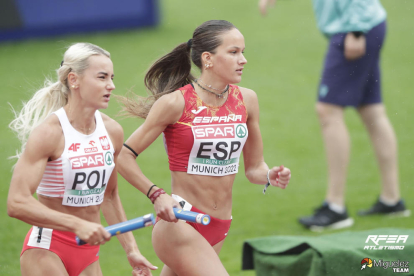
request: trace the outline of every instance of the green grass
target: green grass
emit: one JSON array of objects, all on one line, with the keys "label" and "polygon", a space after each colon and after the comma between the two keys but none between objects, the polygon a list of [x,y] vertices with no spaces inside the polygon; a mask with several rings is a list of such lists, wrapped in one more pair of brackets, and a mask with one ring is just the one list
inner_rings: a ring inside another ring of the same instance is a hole
[{"label": "green grass", "polygon": [[[55,78],[54,71],[60,64],[65,47],[73,42],[86,41],[99,45],[111,52],[116,76],[115,81],[117,94],[125,94],[129,88],[144,96],[143,78],[146,70],[152,62],[178,44],[187,41],[192,35],[193,30],[204,21],[212,19],[226,19],[235,24],[245,36],[247,64],[245,68],[241,85],[255,90],[259,97],[265,161],[270,165],[284,164],[292,170],[292,180],[287,190],[270,188],[265,196],[261,193],[262,187],[250,184],[244,176],[242,167],[234,185],[233,224],[220,256],[224,265],[231,275],[254,275],[253,271],[241,271],[241,249],[244,240],[255,237],[274,235],[315,235],[303,229],[297,222],[298,217],[307,214],[324,199],[326,187],[326,164],[319,124],[314,109],[317,87],[322,67],[323,56],[327,45],[326,40],[317,30],[310,0],[280,0],[264,19],[259,14],[256,1],[161,1],[162,22],[159,27],[138,30],[78,35],[0,44],[0,69],[2,97],[0,112],[1,128],[0,136],[1,170],[3,183],[0,187],[1,210],[0,215],[0,242],[2,250],[0,257],[0,275],[19,275],[19,256],[23,240],[30,226],[22,222],[8,217],[6,211],[6,200],[13,162],[7,159],[20,145],[7,126],[12,119],[8,102],[18,109],[43,82],[46,75]],[[414,97],[411,82],[414,68],[413,1],[382,0],[388,12],[388,37],[383,53],[382,65],[384,102],[398,137],[401,192],[409,207],[413,208],[414,188],[412,181],[414,162],[412,139],[414,133],[412,125]],[[351,131],[352,149],[346,195],[348,208],[356,223],[351,229],[356,231],[383,227],[414,228],[413,219],[359,218],[355,216],[356,210],[367,206],[374,202],[380,191],[380,178],[373,151],[363,126],[354,110],[347,110],[346,120]],[[159,138],[137,159],[144,173],[156,184],[170,191],[170,178],[167,159],[162,142]],[[101,265],[105,275],[130,275],[130,268],[122,249],[117,241],[112,241],[101,248]],[[120,194],[128,217],[132,218],[154,211],[149,200],[120,177]],[[154,264],[163,267],[151,247],[151,228],[134,231],[141,252]],[[142,120],[118,118],[127,137],[141,124]],[[114,117],[120,108],[117,102],[111,101],[110,108],[104,112]]]}]

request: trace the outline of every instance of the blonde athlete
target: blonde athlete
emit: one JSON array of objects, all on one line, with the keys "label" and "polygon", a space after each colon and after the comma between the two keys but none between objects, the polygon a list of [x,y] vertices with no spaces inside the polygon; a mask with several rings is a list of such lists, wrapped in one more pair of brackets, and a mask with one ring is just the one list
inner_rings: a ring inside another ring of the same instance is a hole
[{"label": "blonde athlete", "polygon": [[[123,140],[123,130],[119,124],[97,110],[107,108],[112,92],[115,88],[113,81],[113,65],[108,52],[92,44],[80,43],[71,46],[66,52],[60,67],[57,71],[59,80],[38,91],[24,107],[20,114],[9,126],[16,131],[23,143],[23,150],[15,167],[8,196],[8,215],[33,225],[26,237],[20,259],[22,275],[92,275],[102,275],[99,263],[99,246],[110,239],[110,235],[100,223],[100,211],[101,207],[108,224],[113,224],[125,221],[126,217],[118,194],[116,164]],[[131,232],[118,237],[133,268],[133,275],[151,275],[150,269],[156,269],[140,253]],[[76,235],[89,244],[82,246],[77,246],[75,239]],[[37,191],[38,200],[31,196]]]}]

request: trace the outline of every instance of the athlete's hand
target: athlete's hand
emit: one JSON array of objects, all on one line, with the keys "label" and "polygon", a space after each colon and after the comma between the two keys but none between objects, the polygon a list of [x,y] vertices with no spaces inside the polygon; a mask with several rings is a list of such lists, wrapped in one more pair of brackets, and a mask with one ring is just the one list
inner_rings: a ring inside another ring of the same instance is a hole
[{"label": "athlete's hand", "polygon": [[169,222],[178,222],[178,220],[175,216],[173,209],[174,207],[178,208],[182,208],[181,207],[177,201],[167,194],[163,194],[156,198],[156,199],[154,203],[154,208],[156,212],[156,215],[162,219]]},{"label": "athlete's hand", "polygon": [[83,220],[81,220],[81,221],[78,228],[75,232],[76,235],[82,240],[91,245],[96,245],[101,244],[102,246],[106,242],[110,240],[111,236],[109,232],[105,230],[105,228],[100,224]]},{"label": "athlete's hand", "polygon": [[132,275],[135,276],[139,275],[143,275],[147,276],[152,275],[151,270],[155,270],[159,268],[153,265],[142,255],[138,252],[135,252],[133,253],[128,254],[128,260],[132,268],[133,268]]},{"label": "athlete's hand", "polygon": [[265,16],[267,13],[267,9],[269,6],[273,7],[275,5],[276,1],[277,0],[259,0],[258,6],[259,4],[259,9],[262,15]]},{"label": "athlete's hand", "polygon": [[366,39],[364,35],[359,36],[358,38],[352,33],[348,33],[345,38],[344,45],[344,55],[347,60],[355,60],[360,58],[365,55],[366,49]]},{"label": "athlete's hand", "polygon": [[282,165],[281,166],[270,169],[269,176],[270,184],[273,186],[279,187],[280,188],[285,189],[289,182],[291,177],[291,173],[290,169],[287,168]]}]

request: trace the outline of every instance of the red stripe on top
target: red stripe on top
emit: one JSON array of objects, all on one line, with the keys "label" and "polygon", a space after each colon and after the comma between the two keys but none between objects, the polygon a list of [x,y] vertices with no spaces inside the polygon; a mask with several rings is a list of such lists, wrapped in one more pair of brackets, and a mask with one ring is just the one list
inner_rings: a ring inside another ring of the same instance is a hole
[{"label": "red stripe on top", "polygon": [[53,161],[48,162],[45,169],[42,179],[38,187],[37,192],[38,194],[46,196],[60,197],[63,196],[65,189],[64,180],[63,176],[62,159],[60,158]]},{"label": "red stripe on top", "polygon": [[43,177],[42,179],[42,183],[44,181],[53,181],[58,182],[62,182],[65,180],[62,178],[49,178]]}]

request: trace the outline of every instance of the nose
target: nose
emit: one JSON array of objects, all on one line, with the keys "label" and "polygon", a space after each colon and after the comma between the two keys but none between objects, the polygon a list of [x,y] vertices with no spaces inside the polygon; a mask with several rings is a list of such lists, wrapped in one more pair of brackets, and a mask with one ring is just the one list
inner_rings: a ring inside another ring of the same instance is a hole
[{"label": "nose", "polygon": [[106,85],[107,90],[114,90],[115,88],[115,86],[113,80],[109,80],[111,81],[107,84],[107,87]]},{"label": "nose", "polygon": [[247,63],[247,59],[245,58],[243,54],[242,55],[242,59],[240,60],[240,64],[242,64],[243,65]]}]

